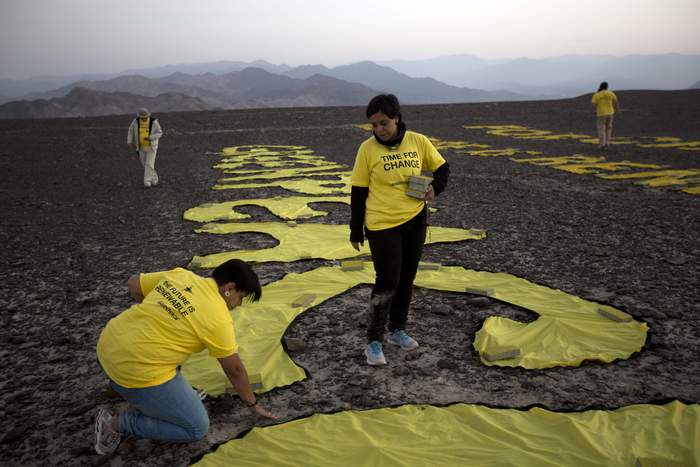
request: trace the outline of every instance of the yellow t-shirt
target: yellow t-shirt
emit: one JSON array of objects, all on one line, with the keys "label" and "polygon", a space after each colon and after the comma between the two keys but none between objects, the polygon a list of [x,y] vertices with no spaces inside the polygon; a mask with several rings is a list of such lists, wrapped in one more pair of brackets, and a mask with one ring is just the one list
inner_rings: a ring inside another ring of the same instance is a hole
[{"label": "yellow t-shirt", "polygon": [[228,357],[237,352],[237,346],[231,314],[213,279],[202,277],[180,267],[169,271],[141,274],[140,284],[144,299],[142,303],[136,304],[109,321],[100,336],[97,346],[98,359],[108,376],[119,385],[130,388],[152,387],[166,382],[175,376],[177,367],[192,354],[208,349],[209,355],[215,358]]},{"label": "yellow t-shirt", "polygon": [[146,148],[150,147],[150,142],[149,138],[150,134],[150,117],[144,121],[140,118],[138,118],[139,134],[139,148]]},{"label": "yellow t-shirt", "polygon": [[381,230],[397,226],[411,219],[421,212],[425,201],[405,195],[409,176],[420,175],[422,171],[435,171],[446,162],[426,136],[407,130],[399,146],[391,148],[378,143],[373,136],[364,141],[358,150],[352,175],[352,185],[360,187],[369,187],[369,193],[366,202],[366,211],[365,222],[369,230]]},{"label": "yellow t-shirt", "polygon": [[614,109],[613,102],[617,101],[616,95],[611,91],[607,90],[603,90],[595,93],[592,98],[592,102],[596,107],[596,116],[608,116],[614,114]]}]

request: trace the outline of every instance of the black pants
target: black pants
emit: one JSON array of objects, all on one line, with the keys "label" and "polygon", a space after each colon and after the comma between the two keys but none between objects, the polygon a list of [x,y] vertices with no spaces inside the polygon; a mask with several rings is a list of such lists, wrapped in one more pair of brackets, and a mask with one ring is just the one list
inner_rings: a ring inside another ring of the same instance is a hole
[{"label": "black pants", "polygon": [[388,229],[376,231],[366,230],[366,237],[368,241],[376,274],[376,280],[371,296],[367,336],[369,342],[376,340],[382,342],[388,318],[390,331],[405,328],[414,281],[426,236],[427,222],[427,212],[425,208],[420,214],[402,225]]}]

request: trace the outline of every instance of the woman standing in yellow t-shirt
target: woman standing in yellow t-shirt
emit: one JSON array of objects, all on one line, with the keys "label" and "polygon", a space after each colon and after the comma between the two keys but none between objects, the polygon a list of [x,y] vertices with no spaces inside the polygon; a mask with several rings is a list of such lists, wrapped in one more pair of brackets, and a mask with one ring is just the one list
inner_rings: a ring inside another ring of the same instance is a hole
[{"label": "woman standing in yellow t-shirt", "polygon": [[[412,289],[426,234],[427,222],[426,201],[432,200],[445,189],[449,175],[449,166],[425,135],[407,130],[401,118],[400,105],[395,95],[385,94],[373,97],[366,109],[366,116],[373,127],[373,136],[362,143],[357,154],[352,175],[350,242],[357,251],[367,236],[377,279],[371,293],[366,353],[368,365],[386,365],[382,344],[388,320],[389,342],[409,352],[420,345],[405,332]],[[432,181],[426,186],[424,195],[408,189],[409,176],[420,176],[422,172],[433,172]]]},{"label": "woman standing in yellow t-shirt", "polygon": [[597,119],[597,130],[599,141],[598,149],[607,149],[611,139],[613,120],[613,116],[617,110],[619,115],[620,110],[617,98],[613,92],[608,90],[608,82],[602,82],[599,87],[598,91],[592,96],[592,104],[596,111]]}]

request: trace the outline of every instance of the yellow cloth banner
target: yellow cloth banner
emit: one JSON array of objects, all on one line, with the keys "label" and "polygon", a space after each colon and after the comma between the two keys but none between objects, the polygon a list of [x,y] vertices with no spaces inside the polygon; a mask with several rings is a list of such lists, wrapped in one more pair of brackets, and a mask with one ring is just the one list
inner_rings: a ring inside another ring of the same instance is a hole
[{"label": "yellow cloth banner", "polygon": [[[348,172],[341,175],[335,175],[328,179],[307,178],[294,180],[286,180],[274,181],[263,183],[218,183],[212,187],[215,190],[280,187],[293,192],[316,195],[323,194],[335,195],[344,194],[350,194],[351,174]],[[320,176],[324,174],[316,174],[316,176]]]},{"label": "yellow cloth banner", "polygon": [[537,408],[525,411],[510,409],[497,409],[468,404],[457,404],[446,407],[415,405],[360,411],[348,411],[332,414],[315,414],[310,417],[272,426],[254,428],[243,437],[225,443],[193,465],[200,467],[238,466],[375,467],[456,466],[581,467],[630,467],[641,466],[690,467],[700,465],[700,405],[674,401],[665,405],[640,404],[611,411],[592,410],[583,412],[559,413]]},{"label": "yellow cloth banner", "polygon": [[[336,225],[312,223],[298,224],[291,224],[268,222],[252,222],[248,223],[211,223],[194,230],[198,233],[223,234],[258,232],[269,234],[279,241],[279,245],[271,248],[256,250],[241,250],[217,253],[205,256],[195,256],[189,264],[189,268],[214,268],[228,260],[235,258],[250,262],[259,262],[278,261],[287,262],[305,259],[344,259],[370,254],[367,240],[358,252],[353,248],[349,240],[349,229],[347,225]],[[486,235],[484,231],[455,228],[435,227],[431,226],[425,244],[482,239]]]},{"label": "yellow cloth banner", "polygon": [[[593,144],[598,144],[598,138],[591,138],[589,135],[570,133],[557,134],[551,131],[534,129],[519,125],[462,125],[466,129],[473,129],[486,130],[487,134],[510,137],[517,139],[536,140],[576,140],[584,143]],[[671,148],[692,151],[696,151],[700,150],[700,141],[685,141],[680,138],[675,137],[655,136],[646,136],[638,138],[624,137],[614,137],[610,144],[632,144],[639,147],[650,148]]]},{"label": "yellow cloth banner", "polygon": [[284,219],[294,219],[326,216],[329,212],[312,209],[308,204],[313,203],[339,203],[350,204],[350,196],[330,196],[318,197],[299,196],[295,197],[282,197],[258,199],[244,199],[233,201],[217,203],[208,203],[186,210],[183,217],[187,220],[201,222],[209,222],[221,220],[240,220],[250,218],[248,214],[236,212],[233,208],[240,206],[255,205],[265,207],[273,214]]},{"label": "yellow cloth banner", "polygon": [[[347,167],[339,164],[334,164],[327,167],[310,167],[267,170],[263,171],[249,170],[244,171],[240,170],[233,171],[223,170],[227,174],[238,174],[237,176],[227,177],[219,179],[217,183],[225,183],[250,180],[273,180],[283,178],[289,178],[313,176],[318,176],[341,175],[347,173]],[[346,169],[341,171],[320,172],[320,170],[327,170],[329,169]]]},{"label": "yellow cloth banner", "polygon": [[[419,269],[415,282],[416,286],[435,290],[478,293],[536,312],[541,316],[533,322],[525,324],[499,317],[488,317],[473,344],[485,365],[518,366],[530,369],[578,365],[585,360],[611,361],[626,358],[640,350],[646,340],[647,326],[619,310],[548,288],[508,274],[484,272],[444,266],[437,270]],[[361,270],[344,271],[339,267],[322,267],[300,274],[287,274],[284,278],[263,287],[261,301],[234,309],[233,316],[241,356],[249,372],[260,385],[260,393],[305,379],[304,371],[293,363],[284,351],[280,342],[289,324],[304,311],[361,284],[372,284],[375,278],[372,262],[364,262]],[[221,394],[230,386],[217,361],[204,352],[192,356],[182,367],[183,374],[192,385],[215,395]],[[301,296],[314,295],[301,306],[292,306]],[[518,350],[517,355],[506,358],[501,354]],[[358,335],[358,345],[365,341]]]}]

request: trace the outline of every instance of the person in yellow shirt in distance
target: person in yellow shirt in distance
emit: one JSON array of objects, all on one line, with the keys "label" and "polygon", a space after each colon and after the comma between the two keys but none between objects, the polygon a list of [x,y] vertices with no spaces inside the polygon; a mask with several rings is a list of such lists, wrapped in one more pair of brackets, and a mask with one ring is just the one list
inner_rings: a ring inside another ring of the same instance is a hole
[{"label": "person in yellow shirt in distance", "polygon": [[[444,190],[449,176],[449,165],[426,136],[408,130],[402,119],[399,101],[392,93],[374,96],[366,108],[366,116],[373,127],[373,135],[360,145],[356,158],[352,175],[350,237],[351,244],[357,251],[367,236],[377,279],[371,293],[365,355],[370,366],[387,364],[382,348],[386,327],[389,331],[387,342],[409,352],[420,345],[405,332],[413,285],[425,240],[428,221],[427,201],[432,200]],[[422,172],[432,172],[432,181],[426,186],[424,196],[419,192],[408,193],[410,176],[420,176]]]},{"label": "person in yellow shirt in distance", "polygon": [[608,90],[608,82],[602,82],[599,87],[598,91],[592,96],[592,104],[595,109],[597,118],[597,132],[599,140],[598,149],[607,149],[611,139],[613,123],[613,115],[617,112],[619,116],[621,111],[619,107],[617,96],[613,92]]},{"label": "person in yellow shirt in distance", "polygon": [[127,144],[130,150],[135,150],[144,169],[144,175],[143,179],[144,187],[148,188],[158,185],[159,181],[158,175],[155,169],[155,161],[160,138],[163,132],[159,122],[145,107],[138,110],[136,118],[132,120],[128,130],[127,139]]},{"label": "person in yellow shirt in distance", "polygon": [[203,438],[209,430],[209,419],[206,409],[197,393],[180,373],[179,366],[192,354],[207,350],[210,356],[216,358],[242,401],[257,415],[269,418],[277,418],[259,405],[255,394],[251,389],[246,369],[240,358],[230,311],[245,301],[259,301],[262,292],[258,277],[247,263],[233,258],[214,269],[210,279],[181,268],[168,271],[132,275],[126,283],[130,294],[137,303],[108,322],[98,339],[97,354],[100,365],[110,380],[110,386],[130,404],[130,409],[119,413],[112,413],[103,408],[98,409],[95,419],[95,450],[100,454],[109,454],[118,448],[122,435],[167,442],[188,442]]}]

